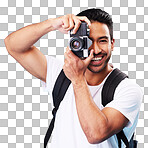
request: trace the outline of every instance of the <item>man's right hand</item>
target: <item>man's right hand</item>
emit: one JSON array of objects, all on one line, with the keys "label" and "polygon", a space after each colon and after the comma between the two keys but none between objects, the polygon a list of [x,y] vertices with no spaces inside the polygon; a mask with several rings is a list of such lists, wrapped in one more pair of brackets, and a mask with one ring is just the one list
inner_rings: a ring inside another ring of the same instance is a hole
[{"label": "man's right hand", "polygon": [[83,16],[76,16],[72,14],[67,14],[69,15],[66,15],[56,18],[51,19],[51,23],[53,27],[54,30],[58,30],[63,33],[68,33],[68,30],[69,32],[72,28],[73,30],[74,35],[77,31],[81,23],[81,21],[85,21],[90,27],[91,23],[87,17]]}]

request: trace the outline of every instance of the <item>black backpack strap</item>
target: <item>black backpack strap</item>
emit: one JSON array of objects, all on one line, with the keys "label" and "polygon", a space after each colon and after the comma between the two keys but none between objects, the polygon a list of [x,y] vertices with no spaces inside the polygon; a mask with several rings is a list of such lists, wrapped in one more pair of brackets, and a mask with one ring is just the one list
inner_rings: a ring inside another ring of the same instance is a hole
[{"label": "black backpack strap", "polygon": [[121,148],[121,139],[123,141],[126,146],[126,148],[129,148],[129,143],[126,136],[125,135],[122,129],[120,132],[116,134],[118,140],[118,144],[119,148]]},{"label": "black backpack strap", "polygon": [[108,77],[107,80],[106,80],[102,90],[102,105],[105,106],[110,102],[113,100],[115,90],[118,85],[121,81],[127,77],[129,77],[124,73],[120,71],[120,70],[116,68],[117,69],[114,69]]},{"label": "black backpack strap", "polygon": [[129,143],[129,148],[137,148],[138,142],[137,140],[134,140],[134,132],[133,135]]},{"label": "black backpack strap", "polygon": [[119,148],[121,148],[121,139],[123,141],[126,146],[126,148],[137,148],[138,141],[136,140],[134,140],[134,132],[129,142],[128,141],[123,131],[124,130],[120,131],[120,132],[116,134],[118,142],[118,144]]},{"label": "black backpack strap", "polygon": [[[118,69],[114,69],[108,77],[107,80],[106,80],[102,90],[102,105],[105,106],[110,102],[113,100],[115,90],[119,83],[124,79],[128,77],[125,73],[122,72]],[[115,135],[117,135],[118,143],[119,148],[121,148],[121,139],[124,142],[127,148],[129,147],[129,143],[123,131],[123,130],[121,131],[117,134]]]},{"label": "black backpack strap", "polygon": [[53,98],[53,103],[54,109],[52,110],[53,118],[51,121],[48,129],[44,139],[44,148],[46,148],[48,142],[52,133],[54,126],[54,124],[56,113],[62,100],[63,100],[65,94],[71,82],[65,75],[63,69],[62,69],[55,83],[52,94]]}]

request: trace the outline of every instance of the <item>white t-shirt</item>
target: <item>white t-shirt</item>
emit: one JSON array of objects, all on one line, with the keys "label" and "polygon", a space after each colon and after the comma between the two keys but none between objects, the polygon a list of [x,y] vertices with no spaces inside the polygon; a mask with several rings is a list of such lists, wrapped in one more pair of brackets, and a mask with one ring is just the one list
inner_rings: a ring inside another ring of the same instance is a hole
[{"label": "white t-shirt", "polygon": [[[60,105],[56,115],[55,123],[54,128],[52,135],[51,148],[118,148],[118,144],[116,136],[114,135],[106,140],[98,144],[91,144],[88,142],[86,137],[81,127],[78,117],[76,107],[74,94],[72,85],[71,83],[67,91],[63,100]],[[130,80],[126,78],[119,84],[115,91],[114,98],[108,105],[107,103],[107,107],[111,107],[121,112],[129,121],[128,125],[123,129],[128,139],[130,139],[135,129],[137,124],[140,107],[142,101],[143,95],[141,88]],[[47,72],[46,83],[42,81],[41,82],[44,91],[48,91],[51,99],[52,99],[52,91],[56,80],[63,66],[63,62],[60,61],[52,57],[48,56],[46,56],[47,62]],[[100,85],[96,86],[88,86],[94,101],[100,110],[104,108],[101,102],[101,91],[104,83],[107,77],[106,77],[102,83]],[[122,145],[124,145],[123,142]]]}]

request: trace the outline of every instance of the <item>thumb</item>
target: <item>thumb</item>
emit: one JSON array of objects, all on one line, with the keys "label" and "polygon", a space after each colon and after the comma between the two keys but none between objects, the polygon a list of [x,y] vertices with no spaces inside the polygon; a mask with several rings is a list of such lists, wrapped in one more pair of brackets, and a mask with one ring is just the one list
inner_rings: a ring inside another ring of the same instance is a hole
[{"label": "thumb", "polygon": [[93,54],[94,50],[92,49],[90,52],[89,58],[88,56],[84,61],[85,65],[88,66],[90,62],[93,58],[94,57]]}]

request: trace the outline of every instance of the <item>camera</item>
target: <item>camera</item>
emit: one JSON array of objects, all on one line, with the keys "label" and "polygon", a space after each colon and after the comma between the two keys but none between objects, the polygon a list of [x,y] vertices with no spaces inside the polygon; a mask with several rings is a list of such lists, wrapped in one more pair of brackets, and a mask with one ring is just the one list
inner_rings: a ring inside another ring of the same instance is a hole
[{"label": "camera", "polygon": [[72,34],[72,30],[74,29],[70,30],[70,35],[69,46],[72,52],[76,55],[81,58],[84,58],[89,56],[89,53],[88,48],[91,46],[92,42],[89,38],[88,39],[89,33],[90,31],[86,22],[81,22],[81,24],[78,30],[75,34]]}]

